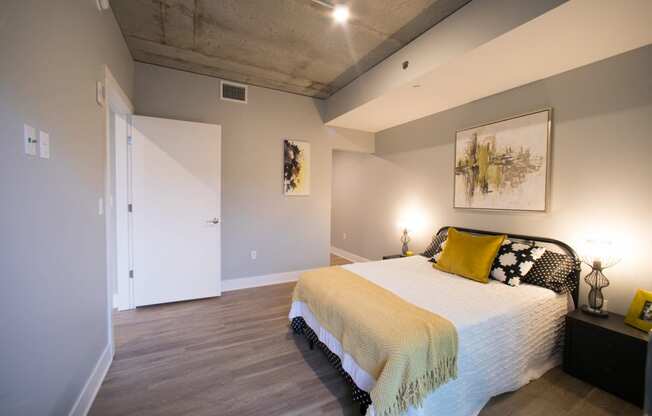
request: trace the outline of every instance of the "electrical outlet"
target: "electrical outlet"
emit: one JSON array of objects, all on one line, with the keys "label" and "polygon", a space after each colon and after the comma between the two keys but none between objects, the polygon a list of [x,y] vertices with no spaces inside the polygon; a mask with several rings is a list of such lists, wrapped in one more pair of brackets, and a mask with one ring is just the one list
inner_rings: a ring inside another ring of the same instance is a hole
[{"label": "electrical outlet", "polygon": [[256,260],[257,256],[257,252],[256,250],[252,250],[250,254],[251,258],[251,260]]},{"label": "electrical outlet", "polygon": [[342,239],[345,240],[347,239],[347,233],[343,233],[342,235]]}]

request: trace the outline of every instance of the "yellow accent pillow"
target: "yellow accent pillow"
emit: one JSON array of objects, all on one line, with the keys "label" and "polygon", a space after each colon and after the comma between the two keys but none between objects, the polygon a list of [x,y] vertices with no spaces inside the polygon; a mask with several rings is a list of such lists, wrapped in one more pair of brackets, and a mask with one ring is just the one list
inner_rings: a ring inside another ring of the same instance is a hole
[{"label": "yellow accent pillow", "polygon": [[445,246],[438,262],[432,265],[437,269],[477,281],[483,283],[488,283],[490,270],[493,262],[506,236],[505,235],[491,236],[478,236],[463,232],[458,231],[451,227],[448,231],[448,235]]}]

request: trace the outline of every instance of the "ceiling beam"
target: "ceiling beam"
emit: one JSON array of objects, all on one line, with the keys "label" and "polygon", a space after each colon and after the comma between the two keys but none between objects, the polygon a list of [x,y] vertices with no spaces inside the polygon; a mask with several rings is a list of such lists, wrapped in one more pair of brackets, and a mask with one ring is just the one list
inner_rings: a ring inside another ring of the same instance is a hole
[{"label": "ceiling beam", "polygon": [[[461,53],[448,55],[448,59],[426,72],[414,77],[405,77],[364,102],[351,105],[349,110],[327,120],[327,125],[376,132],[455,107],[488,96],[638,48],[652,43],[652,2],[648,0],[630,0],[626,2],[607,0],[571,0],[493,39]],[[439,49],[447,46],[438,44]],[[333,96],[339,96],[343,90]]]}]

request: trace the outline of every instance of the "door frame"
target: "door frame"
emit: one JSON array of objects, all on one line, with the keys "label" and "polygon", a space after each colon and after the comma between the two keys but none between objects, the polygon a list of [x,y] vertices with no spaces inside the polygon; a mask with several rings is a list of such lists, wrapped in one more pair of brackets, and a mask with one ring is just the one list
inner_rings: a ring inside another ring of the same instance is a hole
[{"label": "door frame", "polygon": [[[123,115],[130,129],[132,116],[134,112],[134,106],[129,98],[113,75],[109,67],[104,64],[104,101],[105,123],[105,178],[104,201],[106,261],[107,299],[107,311],[108,335],[112,357],[115,352],[115,345],[113,333],[113,325],[112,314],[116,303],[120,305],[129,304],[129,292],[122,291],[115,297],[113,284],[114,274],[117,274],[118,254],[117,245],[129,245],[129,241],[118,241],[116,232],[119,225],[114,219],[113,212],[116,208],[115,199],[113,192],[114,188],[112,173],[115,169],[116,156],[115,151],[115,146],[111,146],[112,137],[111,124],[112,112]],[[126,279],[126,285],[130,284],[128,276],[116,276],[120,286],[125,287],[122,281]],[[115,248],[110,238],[111,232],[116,234]],[[127,206],[122,208],[126,210]]]}]

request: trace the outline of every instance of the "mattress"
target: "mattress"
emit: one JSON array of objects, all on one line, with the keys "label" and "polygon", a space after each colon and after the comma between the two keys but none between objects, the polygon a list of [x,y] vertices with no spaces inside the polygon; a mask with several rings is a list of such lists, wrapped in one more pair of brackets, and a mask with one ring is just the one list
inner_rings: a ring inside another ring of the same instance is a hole
[{"label": "mattress", "polygon": [[[438,388],[428,396],[421,407],[408,409],[405,416],[445,415],[476,416],[492,396],[516,390],[561,363],[564,316],[573,306],[570,295],[561,295],[541,287],[523,284],[515,288],[496,281],[483,284],[438,271],[422,255],[404,258],[374,262],[349,264],[343,267],[394,293],[409,302],[447,318],[456,326],[459,338],[458,365],[458,378]],[[328,349],[340,358],[342,366],[359,388],[369,392],[376,381],[355,363],[354,358],[343,352],[338,340],[321,327],[306,305],[300,302],[293,302],[289,318],[302,317]],[[367,414],[374,416],[373,403]]]}]

